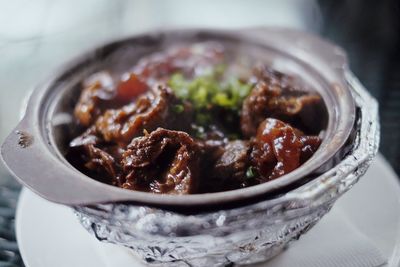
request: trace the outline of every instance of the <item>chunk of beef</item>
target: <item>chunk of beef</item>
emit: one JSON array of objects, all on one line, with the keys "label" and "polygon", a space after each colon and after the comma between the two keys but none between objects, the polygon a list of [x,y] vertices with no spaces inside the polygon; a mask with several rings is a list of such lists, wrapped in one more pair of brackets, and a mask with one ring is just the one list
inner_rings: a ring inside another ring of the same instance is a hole
[{"label": "chunk of beef", "polygon": [[282,120],[289,123],[305,132],[312,134],[317,134],[323,127],[322,125],[324,122],[322,118],[325,110],[321,97],[318,94],[309,92],[299,88],[295,80],[291,77],[265,67],[260,67],[255,69],[255,77],[256,83],[253,89],[243,102],[241,117],[241,129],[243,134],[248,137],[255,136],[258,126],[265,118],[270,117]]},{"label": "chunk of beef", "polygon": [[118,186],[120,186],[121,171],[120,162],[125,149],[115,144],[105,142],[98,136],[97,136],[95,127],[91,127],[82,134],[71,141],[69,145],[71,148],[67,156],[79,169],[90,176],[94,176],[98,180]]},{"label": "chunk of beef", "polygon": [[108,175],[110,177],[116,177],[117,173],[115,165],[115,159],[108,153],[92,144],[89,144],[84,146],[85,152],[87,159],[85,166],[88,170],[99,172],[105,171]]},{"label": "chunk of beef", "polygon": [[74,110],[74,114],[79,123],[83,126],[88,126],[92,124],[102,112],[102,109],[111,104],[110,100],[113,99],[113,80],[111,76],[108,72],[100,72],[91,76],[83,82],[84,88],[76,105]]},{"label": "chunk of beef", "polygon": [[220,158],[219,158],[215,164],[214,172],[215,176],[220,177],[236,179],[242,179],[245,175],[246,170],[247,168],[248,162],[249,142],[240,140],[234,140],[236,141],[231,141],[225,146],[224,151]]},{"label": "chunk of beef", "polygon": [[143,81],[141,77],[132,73],[130,73],[122,76],[122,80],[121,80],[116,88],[115,97],[116,100],[124,104],[131,102],[131,101],[147,91],[148,91],[148,85]]},{"label": "chunk of beef", "polygon": [[78,169],[87,175],[94,178],[99,181],[109,184],[118,185],[117,181],[120,173],[120,169],[117,160],[114,156],[107,152],[108,148],[107,149],[101,148],[93,144],[81,145],[83,146],[72,147],[68,152],[66,156],[67,160],[72,164]]},{"label": "chunk of beef", "polygon": [[148,90],[147,84],[140,79],[137,75],[131,74],[126,77],[122,77],[122,80],[116,85],[114,79],[108,72],[103,71],[93,74],[83,82],[83,90],[77,103],[74,110],[74,114],[79,123],[83,126],[88,126],[95,122],[96,119],[107,109],[116,108],[129,103],[134,99]]},{"label": "chunk of beef", "polygon": [[274,179],[290,172],[297,168],[312,156],[319,147],[321,140],[315,136],[307,136],[299,130],[290,126],[290,125],[279,120],[271,118],[267,118],[262,122],[258,128],[256,137],[253,141],[253,147],[250,156],[252,164],[256,169],[260,177],[259,178],[260,182],[265,182]]},{"label": "chunk of beef", "polygon": [[249,141],[238,140],[232,141],[224,140],[209,140],[200,142],[202,150],[202,169],[207,171],[202,176],[202,180],[200,186],[200,192],[216,192],[236,189],[247,186],[246,175],[246,171],[249,165],[249,161],[250,145]]},{"label": "chunk of beef", "polygon": [[193,193],[197,192],[199,181],[200,148],[192,138],[186,132],[168,130],[160,128],[145,136],[134,138],[123,156],[122,164],[124,172],[126,175],[124,184],[121,186],[124,188],[143,191],[149,191],[154,193],[185,194]]},{"label": "chunk of beef", "polygon": [[[171,129],[176,129],[178,128],[183,130],[189,128],[190,122],[191,106],[187,104],[181,104],[170,89],[160,85],[154,90],[138,98],[134,103],[124,106],[119,109],[114,109],[108,110],[101,116],[97,120],[95,124],[96,130],[106,142],[113,142],[121,144],[128,144],[133,138],[143,134],[143,130],[151,131],[159,127],[165,127]],[[174,112],[174,106],[180,104],[184,109],[180,116]]]}]

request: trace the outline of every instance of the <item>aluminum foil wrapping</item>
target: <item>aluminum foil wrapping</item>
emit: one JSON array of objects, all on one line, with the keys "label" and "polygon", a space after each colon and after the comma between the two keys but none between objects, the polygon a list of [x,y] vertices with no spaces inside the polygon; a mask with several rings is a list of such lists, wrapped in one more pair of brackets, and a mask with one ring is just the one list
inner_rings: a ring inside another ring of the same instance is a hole
[{"label": "aluminum foil wrapping", "polygon": [[243,207],[193,215],[184,215],[150,207],[121,204],[108,204],[92,206],[78,206],[73,208],[82,225],[100,241],[108,242],[131,248],[133,252],[149,264],[165,266],[228,266],[254,263],[267,260],[279,253],[293,240],[297,239],[319,221],[330,209],[336,200],[353,186],[366,171],[378,150],[379,138],[378,105],[353,75],[348,71],[347,81],[352,91],[357,108],[356,136],[350,151],[341,162],[320,176],[302,186],[279,197]]}]

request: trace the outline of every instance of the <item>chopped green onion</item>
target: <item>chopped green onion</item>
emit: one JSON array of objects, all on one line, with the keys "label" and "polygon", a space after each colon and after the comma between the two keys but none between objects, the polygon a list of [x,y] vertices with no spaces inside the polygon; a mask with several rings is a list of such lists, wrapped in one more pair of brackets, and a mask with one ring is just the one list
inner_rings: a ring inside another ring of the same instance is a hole
[{"label": "chopped green onion", "polygon": [[173,75],[168,82],[168,84],[179,98],[187,100],[193,103],[196,108],[199,109],[213,105],[231,109],[239,109],[245,97],[249,94],[251,87],[250,85],[242,82],[239,79],[233,78],[226,82],[222,82],[219,80],[215,70],[212,75],[206,75],[197,77],[192,80],[186,80],[180,72]]},{"label": "chopped green onion", "polygon": [[[192,79],[188,79],[181,73],[176,73],[172,75],[168,82],[169,87],[173,90],[177,97],[182,100],[188,101],[193,105],[195,113],[195,121],[198,126],[207,126],[214,121],[208,111],[215,107],[220,108],[238,113],[245,97],[250,93],[251,85],[244,82],[234,77],[228,78],[224,74],[226,66],[222,64],[216,66],[210,71]],[[173,108],[176,113],[180,113],[184,111],[184,107],[177,106]],[[230,119],[228,115],[224,120],[229,121]]]},{"label": "chopped green onion", "polygon": [[177,104],[172,107],[172,108],[174,112],[178,114],[183,112],[184,110],[184,106],[181,104]]},{"label": "chopped green onion", "polygon": [[177,73],[173,74],[168,82],[168,84],[174,91],[177,96],[182,99],[187,99],[189,96],[189,94],[187,86],[187,82],[184,77],[181,73]]},{"label": "chopped green onion", "polygon": [[218,106],[225,107],[232,107],[236,105],[235,100],[235,99],[229,97],[227,93],[219,92],[213,97],[212,102]]},{"label": "chopped green onion", "polygon": [[255,177],[256,175],[256,171],[254,167],[252,166],[251,166],[247,169],[246,174],[246,178],[250,179]]}]

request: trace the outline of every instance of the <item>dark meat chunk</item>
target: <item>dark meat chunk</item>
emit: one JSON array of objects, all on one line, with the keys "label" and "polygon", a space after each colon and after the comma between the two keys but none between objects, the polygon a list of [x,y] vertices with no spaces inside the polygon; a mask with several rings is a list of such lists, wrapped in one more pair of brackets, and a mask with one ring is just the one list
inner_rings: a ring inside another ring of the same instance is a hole
[{"label": "dark meat chunk", "polygon": [[84,88],[76,105],[74,110],[74,114],[79,123],[84,126],[88,126],[92,124],[97,118],[101,113],[103,108],[108,105],[113,97],[113,80],[109,73],[105,72],[100,72],[91,76],[86,80],[84,82]]},{"label": "dark meat chunk", "polygon": [[311,157],[319,147],[321,140],[315,136],[306,136],[299,130],[292,127],[288,124],[276,119],[268,118],[261,123],[257,131],[257,135],[253,141],[253,148],[250,156],[252,164],[256,169],[259,176],[260,183],[279,177],[292,171],[298,167]]},{"label": "dark meat chunk", "polygon": [[267,117],[276,118],[290,123],[301,130],[311,134],[317,134],[322,127],[321,114],[324,114],[325,110],[321,97],[318,94],[305,91],[298,88],[298,84],[291,77],[265,67],[260,67],[255,69],[255,78],[256,82],[255,86],[251,92],[243,102],[241,117],[241,128],[242,132],[245,136],[250,137],[255,135],[259,124]]},{"label": "dark meat chunk", "polygon": [[149,90],[147,84],[140,79],[137,75],[132,74],[120,81],[116,87],[113,77],[107,72],[102,72],[95,73],[83,82],[83,86],[84,88],[78,101],[75,107],[74,114],[79,123],[83,126],[89,126],[102,114],[105,109],[116,108],[129,103],[135,98]]},{"label": "dark meat chunk", "polygon": [[249,141],[238,140],[232,141],[224,140],[212,141],[209,140],[201,142],[202,154],[202,169],[207,170],[207,174],[202,176],[203,178],[200,185],[200,192],[216,192],[236,189],[244,187],[248,185],[248,182],[246,178],[246,172],[249,165],[249,161],[250,145]]},{"label": "dark meat chunk", "polygon": [[132,73],[129,73],[131,74],[123,75],[122,79],[116,88],[115,97],[116,100],[119,101],[124,104],[131,102],[132,100],[136,98],[140,95],[144,93],[148,90],[148,86],[139,76]]},{"label": "dark meat chunk", "polygon": [[74,139],[70,143],[70,150],[67,156],[71,161],[75,162],[75,165],[90,176],[93,176],[100,180],[113,185],[120,186],[121,169],[120,164],[124,150],[123,148],[115,144],[104,142],[97,136],[95,127],[91,127],[82,134]]},{"label": "dark meat chunk", "polygon": [[172,74],[179,71],[188,77],[207,71],[211,67],[222,62],[224,55],[224,49],[220,44],[209,42],[199,46],[187,47],[176,47],[163,53],[155,53],[140,60],[138,64],[133,68],[132,72],[144,78],[148,84],[153,85],[157,82],[166,82]]},{"label": "dark meat chunk", "polygon": [[159,128],[145,136],[136,138],[132,140],[123,156],[122,164],[124,172],[126,174],[125,183],[121,186],[124,188],[143,191],[149,191],[154,193],[185,194],[193,193],[197,192],[199,181],[200,148],[186,132],[174,131]]},{"label": "dark meat chunk", "polygon": [[230,142],[225,146],[224,151],[220,158],[219,158],[215,164],[214,172],[217,177],[227,177],[235,179],[239,179],[244,178],[247,167],[248,159],[249,143],[246,141],[236,140]]},{"label": "dark meat chunk", "polygon": [[[113,142],[121,144],[128,144],[133,138],[143,134],[143,130],[151,131],[159,127],[165,127],[170,129],[174,129],[178,128],[183,130],[189,128],[190,122],[190,105],[180,103],[173,93],[169,88],[162,86],[158,86],[155,90],[139,97],[134,103],[124,106],[120,109],[107,110],[103,115],[98,118],[95,124],[96,130],[106,142]],[[182,105],[184,111],[179,114],[174,113],[174,105]]]},{"label": "dark meat chunk", "polygon": [[105,147],[101,148],[96,145],[92,144],[80,145],[82,146],[71,147],[71,148],[66,156],[69,162],[70,162],[81,171],[87,175],[92,177],[99,181],[109,184],[119,186],[118,179],[120,172],[120,168],[118,163],[118,159],[108,152],[110,149],[110,147]]},{"label": "dark meat chunk", "polygon": [[89,170],[96,171],[100,172],[104,170],[110,177],[116,177],[117,174],[115,166],[115,159],[108,153],[103,150],[96,147],[92,144],[88,144],[90,145],[85,145],[84,147],[88,161],[85,163],[85,167]]}]

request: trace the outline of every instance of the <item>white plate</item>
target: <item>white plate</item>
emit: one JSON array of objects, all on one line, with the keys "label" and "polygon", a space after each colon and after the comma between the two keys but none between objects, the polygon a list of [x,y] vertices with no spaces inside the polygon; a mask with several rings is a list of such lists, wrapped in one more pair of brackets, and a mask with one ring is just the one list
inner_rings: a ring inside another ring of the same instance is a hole
[{"label": "white plate", "polygon": [[[113,257],[112,266],[142,266],[127,249],[108,244],[101,244],[82,228],[70,208],[51,203],[37,196],[28,190],[24,189],[20,197],[16,217],[16,228],[19,247],[24,261],[27,267],[92,267],[110,267],[109,254]],[[388,260],[387,266],[394,267],[399,266],[400,260],[400,189],[398,178],[391,168],[382,157],[378,156],[367,173],[354,188],[340,198],[333,209],[340,209],[359,230],[370,238]],[[326,216],[335,216],[334,211]],[[105,255],[104,250],[111,252]]]}]

